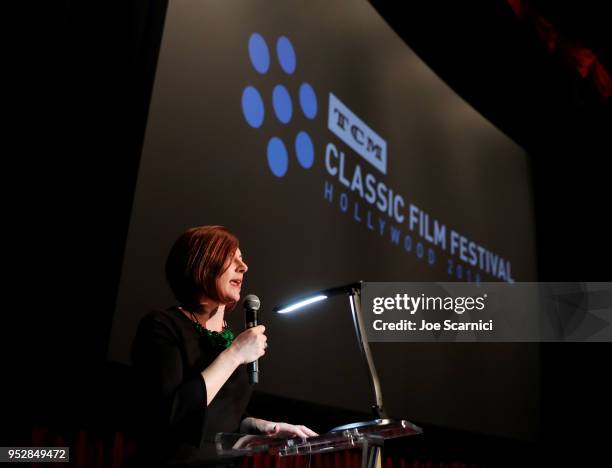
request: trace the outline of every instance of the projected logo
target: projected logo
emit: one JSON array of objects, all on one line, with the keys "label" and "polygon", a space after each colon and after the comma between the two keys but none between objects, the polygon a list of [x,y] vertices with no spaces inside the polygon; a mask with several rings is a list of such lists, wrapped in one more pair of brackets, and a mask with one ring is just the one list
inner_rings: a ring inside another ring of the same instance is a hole
[{"label": "projected logo", "polygon": [[[321,183],[321,193],[324,200],[337,208],[341,216],[348,216],[357,224],[401,249],[407,254],[431,266],[440,262],[440,252],[447,253],[445,272],[454,279],[480,283],[482,272],[512,284],[511,262],[450,227],[404,195],[406,184],[395,178],[389,164],[387,140],[365,122],[372,117],[361,105],[362,119],[332,91],[325,91],[328,98],[328,109],[317,124],[309,128],[316,128],[320,139],[325,125],[333,137],[323,147],[321,172],[311,171],[311,183]],[[283,179],[295,158],[302,169],[312,169],[314,162],[314,147],[311,135],[298,124],[305,122],[302,116],[311,121],[317,117],[319,105],[316,93],[309,83],[297,80],[298,86],[286,84],[296,82],[297,57],[293,44],[285,35],[268,44],[260,34],[253,32],[248,41],[248,53],[250,62],[256,73],[272,78],[271,68],[279,64],[286,82],[275,83],[270,95],[265,95],[253,85],[246,86],[242,92],[242,111],[247,124],[254,129],[261,129],[269,113],[268,119],[277,119],[281,126],[290,125],[295,129],[293,136],[285,140],[277,135],[269,135],[266,150],[267,165],[274,176]]]},{"label": "projected logo", "polygon": [[[272,135],[268,141],[266,151],[268,167],[276,177],[283,177],[288,171],[291,159],[289,155],[290,149],[294,151],[297,161],[302,168],[309,169],[314,165],[314,146],[310,135],[304,130],[298,130],[292,142],[287,142],[277,136]],[[283,83],[279,83],[274,86],[271,98],[272,109],[275,117],[281,124],[288,125],[292,120],[296,120],[294,114],[294,102],[299,103],[299,107],[304,116],[311,120],[316,117],[318,110],[317,98],[313,88],[308,82],[302,82],[298,89],[291,92]],[[264,75],[268,73],[273,59],[277,60],[284,73],[288,75],[294,75],[297,67],[297,59],[294,47],[288,37],[282,36],[277,39],[274,58],[271,53],[268,44],[260,34],[254,33],[249,37],[248,48],[250,62],[257,73]],[[250,126],[257,129],[262,127],[266,117],[266,106],[261,92],[255,86],[247,86],[242,92],[242,109],[244,117]]]}]

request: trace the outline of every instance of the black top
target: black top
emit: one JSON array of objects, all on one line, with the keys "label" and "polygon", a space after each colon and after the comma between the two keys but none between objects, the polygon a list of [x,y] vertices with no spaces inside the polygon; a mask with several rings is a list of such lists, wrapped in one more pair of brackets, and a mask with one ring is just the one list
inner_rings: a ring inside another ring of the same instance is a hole
[{"label": "black top", "polygon": [[141,320],[132,348],[132,360],[138,376],[141,414],[139,418],[141,423],[140,439],[137,446],[138,460],[148,465],[165,466],[186,466],[207,464],[217,458],[214,442],[216,432],[237,432],[251,394],[251,389],[244,366],[238,367],[207,407],[207,398],[205,382],[201,374],[202,370],[209,366],[224,348],[214,346],[209,338],[196,330],[193,322],[175,307],[151,312]]}]

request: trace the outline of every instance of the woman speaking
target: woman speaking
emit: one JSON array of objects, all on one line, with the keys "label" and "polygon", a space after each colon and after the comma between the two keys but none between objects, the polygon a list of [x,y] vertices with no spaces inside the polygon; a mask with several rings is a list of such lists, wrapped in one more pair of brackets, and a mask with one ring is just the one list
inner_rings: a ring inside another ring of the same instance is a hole
[{"label": "woman speaking", "polygon": [[225,313],[231,311],[240,300],[241,286],[248,268],[242,256],[237,237],[221,226],[202,226],[189,229],[177,239],[168,256],[166,264],[166,277],[179,305],[151,312],[140,322],[132,350],[132,360],[139,378],[143,429],[134,464],[150,466],[227,466],[227,461],[218,460],[213,440],[217,432],[261,433],[308,438],[317,434],[306,427],[255,418],[244,414],[252,391],[243,365],[264,356],[267,345],[265,327],[261,325],[248,329],[236,336],[225,322]]}]

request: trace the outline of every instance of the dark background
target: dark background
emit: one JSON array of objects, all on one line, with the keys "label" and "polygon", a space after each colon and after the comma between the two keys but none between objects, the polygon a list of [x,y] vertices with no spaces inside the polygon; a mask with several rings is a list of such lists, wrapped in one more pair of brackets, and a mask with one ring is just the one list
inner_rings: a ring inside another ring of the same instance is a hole
[{"label": "dark background", "polygon": [[[41,22],[34,41],[18,41],[20,58],[27,64],[28,83],[16,93],[24,98],[22,112],[15,116],[25,131],[15,158],[17,188],[8,199],[14,234],[19,242],[10,241],[6,250],[19,256],[7,287],[17,304],[9,308],[7,364],[8,393],[3,399],[4,428],[9,442],[34,423],[83,427],[121,426],[120,388],[115,371],[105,358],[131,204],[164,11],[164,2],[127,2],[119,4],[82,5],[64,1]],[[611,259],[606,223],[609,210],[609,177],[605,167],[610,154],[611,105],[576,70],[547,50],[531,26],[518,20],[504,1],[448,2],[409,2],[403,10],[375,3],[378,9],[421,58],[468,102],[527,150],[531,159],[535,200],[539,280],[544,281],[603,281],[609,278]],[[608,378],[610,344],[542,344],[542,436],[537,448],[546,462],[608,458],[611,384]],[[568,36],[593,50],[610,71],[612,67],[603,11],[598,2],[570,1],[560,6],[553,2],[530,2]],[[449,433],[431,428],[429,440],[437,434],[446,444],[431,444],[431,450],[444,450],[462,440],[472,455],[479,450],[492,451],[484,436]]]}]

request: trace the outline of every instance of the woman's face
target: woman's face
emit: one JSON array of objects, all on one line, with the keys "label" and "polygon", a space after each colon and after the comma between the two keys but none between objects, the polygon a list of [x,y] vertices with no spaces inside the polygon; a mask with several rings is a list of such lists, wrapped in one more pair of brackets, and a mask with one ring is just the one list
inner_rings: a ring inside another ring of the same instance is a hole
[{"label": "woman's face", "polygon": [[248,269],[247,265],[242,259],[242,255],[240,249],[237,249],[232,259],[229,259],[229,267],[226,268],[222,275],[217,278],[217,289],[222,303],[238,302],[240,299],[240,294],[243,277]]}]

